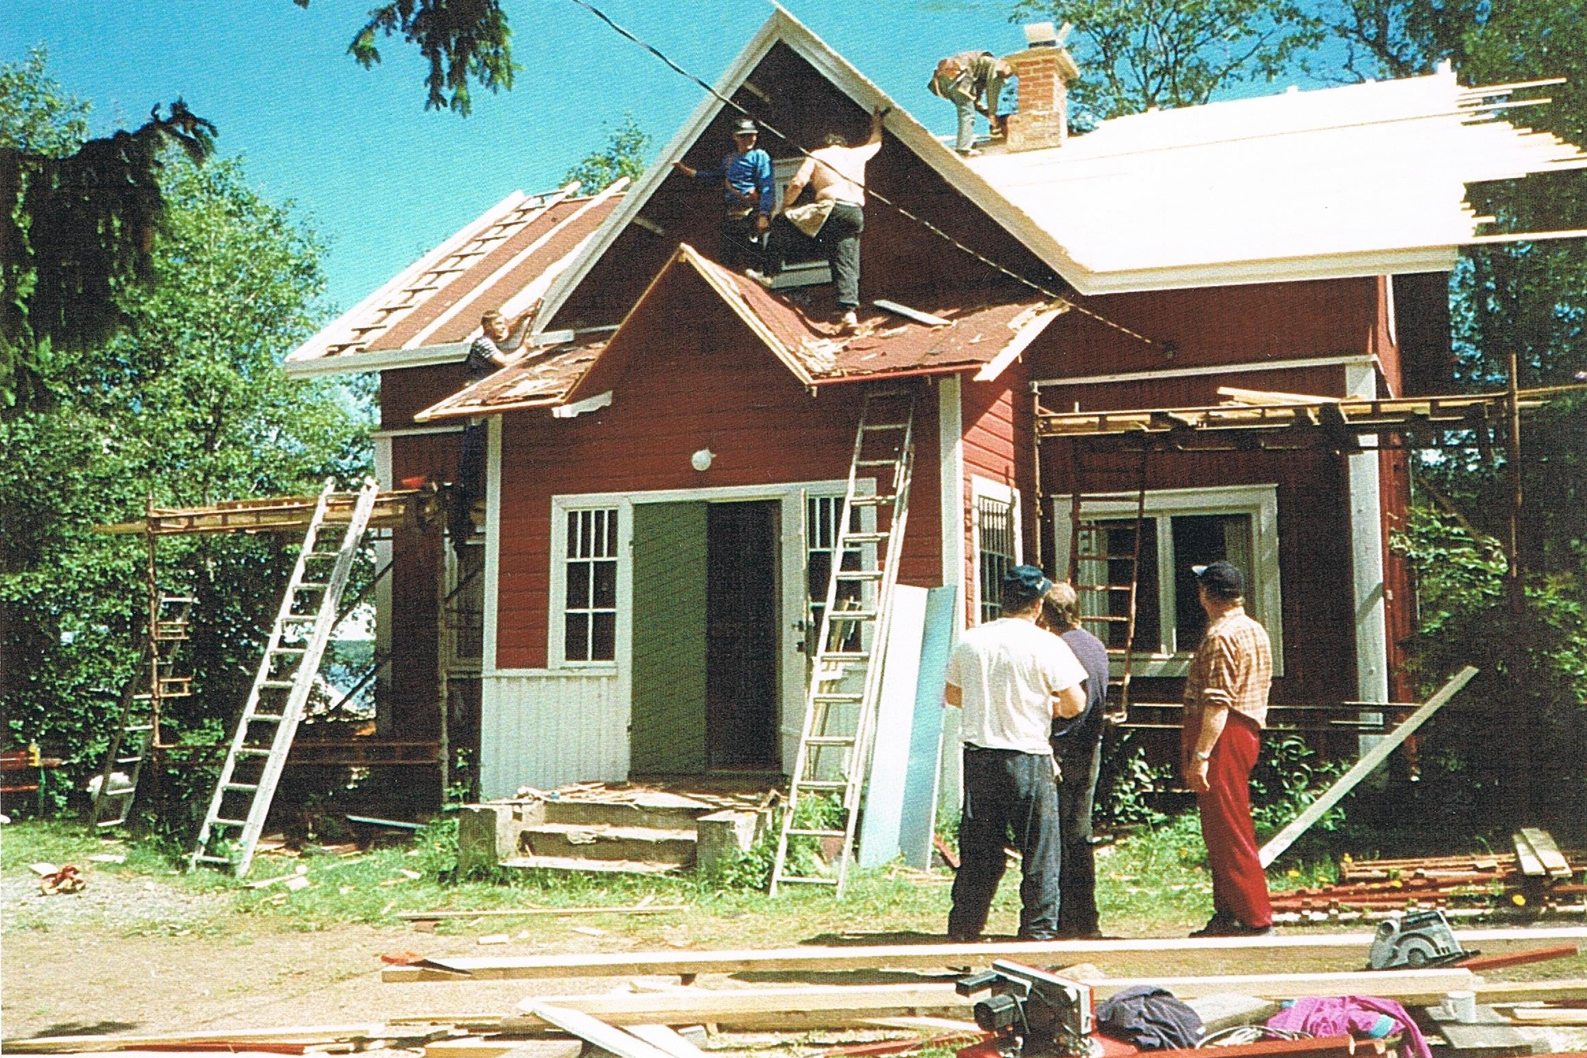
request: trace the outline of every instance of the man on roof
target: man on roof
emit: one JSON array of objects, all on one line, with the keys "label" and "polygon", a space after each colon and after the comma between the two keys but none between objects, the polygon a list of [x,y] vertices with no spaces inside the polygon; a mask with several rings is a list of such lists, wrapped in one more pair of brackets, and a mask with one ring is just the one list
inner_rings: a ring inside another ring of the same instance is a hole
[{"label": "man on roof", "polygon": [[987,116],[994,136],[1001,134],[1002,128],[998,114],[999,99],[1006,81],[1015,75],[1012,66],[987,51],[968,51],[940,60],[927,87],[929,91],[953,103],[958,111],[958,121],[955,150],[966,158],[980,153],[974,147],[974,123],[977,110]]},{"label": "man on roof", "polygon": [[[864,226],[865,182],[866,164],[881,150],[883,121],[888,111],[877,107],[872,113],[868,138],[863,144],[850,147],[845,137],[835,132],[825,136],[825,145],[807,155],[785,189],[782,213],[770,233],[764,270],[748,269],[749,276],[769,288],[793,246],[811,239],[826,252],[833,278],[840,321],[846,327],[856,327],[859,302],[860,238]],[[796,204],[807,186],[814,192],[814,202],[801,206]]]},{"label": "man on roof", "polygon": [[743,118],[736,122],[733,133],[734,150],[723,158],[717,168],[697,170],[680,161],[674,162],[674,168],[697,182],[720,185],[724,191],[724,218],[722,224],[721,262],[731,267],[764,265],[765,239],[775,206],[775,184],[770,156],[757,146],[759,128],[753,120]]}]

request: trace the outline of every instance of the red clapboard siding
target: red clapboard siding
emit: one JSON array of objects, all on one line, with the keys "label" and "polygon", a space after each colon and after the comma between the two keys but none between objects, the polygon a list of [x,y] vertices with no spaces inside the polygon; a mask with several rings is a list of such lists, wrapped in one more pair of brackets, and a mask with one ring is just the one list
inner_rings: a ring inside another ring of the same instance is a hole
[{"label": "red clapboard siding", "polygon": [[[697,277],[673,288],[682,305],[656,299],[629,325],[644,328],[645,350],[615,387],[612,406],[571,420],[554,420],[543,410],[504,416],[497,664],[502,667],[544,667],[547,653],[550,510],[553,495],[737,486],[845,478],[864,391],[861,385],[829,385],[812,397]],[[923,386],[915,423],[917,454],[901,580],[932,586],[940,582],[935,393]],[[717,455],[708,472],[691,469],[690,453],[707,446]]]},{"label": "red clapboard siding", "polygon": [[1376,352],[1387,346],[1385,291],[1378,279],[1369,277],[1108,295],[1083,299],[1082,305],[1157,342],[1151,346],[1074,311],[1052,324],[1025,354],[1035,379]]}]

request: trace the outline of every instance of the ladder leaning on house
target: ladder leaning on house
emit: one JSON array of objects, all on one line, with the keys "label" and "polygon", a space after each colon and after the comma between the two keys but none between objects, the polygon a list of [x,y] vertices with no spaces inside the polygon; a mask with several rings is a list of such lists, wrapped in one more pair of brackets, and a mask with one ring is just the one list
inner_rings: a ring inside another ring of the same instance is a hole
[{"label": "ladder leaning on house", "polygon": [[334,488],[333,479],[326,483],[312,515],[261,662],[237,726],[189,862],[190,869],[202,863],[231,866],[239,878],[247,873],[331,633],[339,618],[338,605],[378,495],[378,484],[369,480],[359,492],[339,546],[330,550],[319,546]]},{"label": "ladder leaning on house", "polygon": [[[770,892],[775,896],[782,884],[833,884],[839,897],[844,892],[876,718],[892,597],[905,533],[914,450],[913,427],[915,391],[890,389],[865,394],[832,555],[832,563],[807,694],[802,730],[771,877]],[[795,840],[841,839],[837,876],[788,874],[790,843]],[[805,818],[800,809],[805,799],[840,794],[840,820]],[[875,494],[861,495],[861,480],[878,482]]]},{"label": "ladder leaning on house", "polygon": [[[1082,625],[1100,626],[1092,629],[1107,647],[1116,674],[1110,678],[1106,717],[1114,724],[1127,719],[1138,607],[1139,575],[1144,532],[1149,448],[1142,446],[1137,454],[1138,460],[1129,488],[1087,492],[1087,485],[1105,472],[1094,468],[1088,472],[1084,442],[1072,441],[1071,509],[1068,578],[1075,589]],[[1094,510],[1100,503],[1112,508],[1106,513]]]},{"label": "ladder leaning on house", "polygon": [[92,802],[92,819],[96,828],[105,829],[125,824],[131,813],[145,761],[158,738],[162,702],[191,695],[191,677],[177,672],[180,649],[189,639],[189,619],[195,598],[157,593],[152,596],[145,637],[136,672],[128,682],[122,696]]}]

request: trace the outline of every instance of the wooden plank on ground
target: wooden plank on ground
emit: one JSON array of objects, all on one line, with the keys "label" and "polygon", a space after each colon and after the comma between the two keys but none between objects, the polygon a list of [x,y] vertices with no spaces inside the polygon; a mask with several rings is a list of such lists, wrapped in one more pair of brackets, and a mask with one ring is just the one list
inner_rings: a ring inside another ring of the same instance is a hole
[{"label": "wooden plank on ground", "polygon": [[669,1058],[666,1052],[643,1040],[583,1012],[543,1002],[531,1002],[528,1013],[621,1058]]},{"label": "wooden plank on ground", "polygon": [[640,906],[593,906],[587,907],[488,909],[471,911],[461,910],[441,910],[395,913],[394,918],[411,921],[432,921],[486,917],[518,917],[556,915],[631,914],[654,914],[689,911],[689,905],[675,904],[662,905],[655,904]]},{"label": "wooden plank on ground", "polygon": [[1572,869],[1566,858],[1560,851],[1551,835],[1546,831],[1539,828],[1522,828],[1520,833],[1524,836],[1549,876],[1558,879],[1569,879],[1572,874]]},{"label": "wooden plank on ground", "polygon": [[1519,866],[1524,876],[1541,878],[1547,876],[1547,870],[1540,859],[1532,848],[1524,831],[1512,834],[1512,841]]},{"label": "wooden plank on ground", "polygon": [[1408,718],[1362,756],[1353,767],[1259,850],[1259,860],[1262,867],[1267,868],[1297,839],[1383,762],[1402,743],[1474,678],[1480,670],[1470,665],[1464,667]]},{"label": "wooden plank on ground", "polygon": [[[985,967],[997,959],[1010,959],[1041,966],[1138,953],[1256,951],[1298,948],[1340,950],[1365,955],[1375,934],[1366,932],[1222,938],[1142,938],[1138,939],[824,947],[816,946],[758,950],[622,952],[504,957],[450,957],[427,959],[428,966],[388,966],[382,973],[387,982],[458,981],[463,973],[476,980],[729,973],[757,971],[814,971],[868,969],[939,969],[964,966]],[[1494,942],[1559,941],[1587,942],[1587,927],[1563,927],[1457,930],[1455,935],[1466,948]]]},{"label": "wooden plank on ground", "polygon": [[626,1026],[626,1031],[664,1052],[672,1058],[708,1058],[701,1049],[667,1025],[650,1023]]},{"label": "wooden plank on ground", "polygon": [[[791,1026],[839,1026],[867,1018],[910,1016],[968,1017],[975,1001],[956,992],[951,982],[895,985],[833,985],[696,989],[662,993],[622,993],[568,996],[530,997],[519,1005],[532,1016],[542,1017],[541,1006],[582,1013],[613,1026],[645,1023],[688,1024],[711,1022],[737,1028],[774,1028]],[[1400,970],[1369,972],[1260,974],[1195,977],[1106,978],[1087,981],[1098,1000],[1146,983],[1165,988],[1182,998],[1234,992],[1265,999],[1371,994],[1413,1003],[1436,1003],[1448,991],[1472,988],[1475,978],[1469,971],[1445,968],[1430,970]]]},{"label": "wooden plank on ground", "polygon": [[325,1044],[358,1040],[385,1039],[408,1034],[402,1030],[393,1030],[383,1023],[364,1023],[200,1031],[159,1035],[66,1035],[7,1040],[0,1047],[5,1053],[79,1053],[89,1051],[114,1051],[143,1048],[175,1049],[185,1044],[196,1045],[221,1043],[250,1044]]},{"label": "wooden plank on ground", "polygon": [[1472,987],[1481,1002],[1491,1005],[1507,1005],[1526,1002],[1545,1002],[1587,999],[1587,978],[1529,981],[1481,982]]},{"label": "wooden plank on ground", "polygon": [[423,1046],[425,1058],[519,1058],[579,1058],[585,1045],[581,1039],[555,1038],[529,1040],[497,1036],[438,1040]]}]

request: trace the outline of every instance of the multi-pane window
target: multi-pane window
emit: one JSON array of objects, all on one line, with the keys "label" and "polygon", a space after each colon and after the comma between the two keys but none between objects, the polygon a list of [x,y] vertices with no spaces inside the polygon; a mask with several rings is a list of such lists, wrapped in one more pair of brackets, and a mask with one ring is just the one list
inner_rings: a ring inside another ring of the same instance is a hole
[{"label": "multi-pane window", "polygon": [[453,557],[450,562],[451,575],[445,609],[446,626],[450,635],[452,667],[479,667],[483,654],[483,620],[485,579],[483,574],[485,549],[482,536],[476,536],[458,552],[452,552]]},{"label": "multi-pane window", "polygon": [[1017,564],[1015,515],[1013,502],[979,494],[976,498],[977,567],[980,602],[979,620],[983,623],[998,619],[1002,611],[1000,602],[1004,577],[1008,570]]},{"label": "multi-pane window", "polygon": [[[1137,675],[1181,675],[1204,630],[1207,621],[1199,603],[1194,566],[1225,559],[1242,570],[1247,580],[1246,606],[1251,615],[1264,624],[1274,642],[1275,664],[1279,666],[1282,636],[1278,554],[1276,490],[1271,485],[1148,491],[1139,541],[1133,649]],[[1120,617],[1128,613],[1128,593],[1095,589],[1131,583],[1131,555],[1136,553],[1134,500],[1116,502],[1088,502],[1088,520],[1098,528],[1080,533],[1080,554],[1104,556],[1080,561],[1077,578],[1082,613]],[[1059,569],[1067,572],[1070,535],[1068,498],[1054,502],[1055,539],[1061,551]],[[1124,622],[1086,624],[1114,649],[1124,647]]]},{"label": "multi-pane window", "polygon": [[[808,496],[806,509],[807,585],[809,612],[806,652],[813,655],[824,611],[844,502],[844,496]],[[855,580],[839,581],[837,606],[840,610],[860,608],[862,600],[862,582]],[[833,649],[853,650],[859,626],[851,623],[843,626],[844,644],[833,644]],[[843,555],[842,569],[860,569],[862,555],[858,550],[851,549]],[[860,512],[857,508],[850,514],[856,525]]]},{"label": "multi-pane window", "polygon": [[615,660],[616,643],[618,512],[616,508],[572,510],[567,512],[564,618],[564,659],[569,662]]}]

